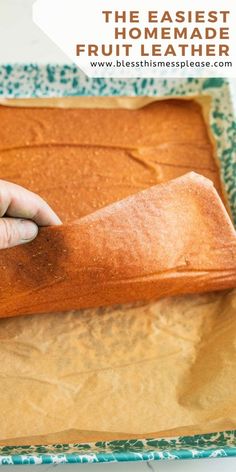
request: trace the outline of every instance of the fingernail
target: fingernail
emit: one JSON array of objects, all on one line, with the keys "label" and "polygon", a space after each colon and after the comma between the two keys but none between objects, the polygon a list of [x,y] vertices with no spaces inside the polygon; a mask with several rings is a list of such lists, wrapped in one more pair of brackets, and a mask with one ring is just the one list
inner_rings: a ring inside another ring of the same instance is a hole
[{"label": "fingernail", "polygon": [[54,215],[54,220],[53,224],[56,225],[62,225],[62,222],[59,217],[55,214],[54,213],[55,217]]},{"label": "fingernail", "polygon": [[26,220],[19,220],[19,235],[22,243],[25,242],[27,242],[33,239],[37,236],[38,232],[38,227],[34,222]]}]

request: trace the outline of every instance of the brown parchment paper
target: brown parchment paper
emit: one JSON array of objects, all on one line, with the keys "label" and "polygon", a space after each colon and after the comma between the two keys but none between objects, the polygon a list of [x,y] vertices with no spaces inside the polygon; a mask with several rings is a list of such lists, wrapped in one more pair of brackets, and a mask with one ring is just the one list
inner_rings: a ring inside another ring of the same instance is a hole
[{"label": "brown parchment paper", "polygon": [[[106,440],[133,437],[173,436],[181,434],[194,434],[236,428],[236,378],[235,374],[236,354],[236,291],[181,297],[166,299],[150,304],[76,312],[51,314],[0,320],[0,373],[1,379],[0,402],[0,444],[25,444]],[[109,99],[106,106],[126,106],[134,106],[135,99]],[[98,99],[81,99],[69,102],[71,106],[81,100],[81,105],[95,107]],[[49,106],[65,106],[64,100],[49,102]],[[144,105],[149,99],[136,98],[136,107]],[[30,102],[35,106],[43,102],[37,100]],[[27,99],[18,104],[31,104]],[[105,98],[101,104],[105,107]]]},{"label": "brown parchment paper", "polygon": [[235,373],[236,351],[236,292],[224,294],[213,294],[165,299],[156,303],[129,308],[121,308],[27,317],[1,320],[0,364],[1,368],[1,402],[0,419],[2,444],[24,444],[110,439],[125,437],[168,436],[187,433],[191,434],[233,428],[236,424]]}]

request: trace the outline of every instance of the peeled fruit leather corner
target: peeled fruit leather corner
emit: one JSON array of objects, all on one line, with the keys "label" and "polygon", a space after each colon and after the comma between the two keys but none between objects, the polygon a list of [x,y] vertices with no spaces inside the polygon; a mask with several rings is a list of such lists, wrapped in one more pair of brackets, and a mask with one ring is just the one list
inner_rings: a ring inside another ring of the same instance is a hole
[{"label": "peeled fruit leather corner", "polygon": [[150,300],[173,295],[215,291],[236,287],[236,233],[229,216],[211,180],[192,172],[163,184],[154,186],[96,211],[70,224],[40,229],[39,234],[31,243],[0,251],[0,317],[6,317],[20,315],[62,311]]}]

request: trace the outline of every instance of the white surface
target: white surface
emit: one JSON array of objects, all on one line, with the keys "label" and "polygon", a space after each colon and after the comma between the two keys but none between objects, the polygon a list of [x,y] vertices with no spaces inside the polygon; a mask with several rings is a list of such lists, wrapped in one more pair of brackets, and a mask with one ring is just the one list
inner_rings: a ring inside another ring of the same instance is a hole
[{"label": "white surface", "polygon": [[236,459],[229,458],[227,459],[218,459],[206,460],[202,459],[197,461],[170,461],[160,462],[156,461],[140,463],[106,464],[86,464],[64,465],[56,465],[35,466],[34,469],[30,466],[21,466],[17,469],[13,466],[6,466],[6,472],[47,472],[56,467],[57,472],[75,472],[76,470],[84,472],[163,472],[236,472]]},{"label": "white surface", "polygon": [[[32,5],[35,0],[0,0],[0,63],[37,63],[41,64],[50,63],[55,63],[60,64],[67,63],[71,63],[70,59],[32,22]],[[231,79],[232,88],[235,99],[234,101],[236,110],[236,79]]]},{"label": "white surface", "polygon": [[32,19],[31,7],[33,3],[33,0],[0,0],[0,63],[29,62],[37,62],[44,63],[48,62],[61,63],[66,63],[70,62],[68,58],[53,42],[49,40],[33,22]]},{"label": "white surface", "polygon": [[[33,24],[31,17],[31,6],[34,0],[0,0],[0,63],[30,62],[45,63],[69,63],[69,59]],[[111,464],[94,464],[57,466],[57,470],[69,471],[78,469],[87,472],[114,472],[131,471],[173,472],[236,472],[236,459],[229,459],[198,460],[192,461],[135,463]],[[36,471],[35,467],[29,466],[20,466],[19,472],[27,472]],[[40,466],[40,471],[45,472],[54,466]],[[16,472],[16,468],[8,465],[5,472]],[[236,92],[236,80],[234,82],[235,94]]]}]

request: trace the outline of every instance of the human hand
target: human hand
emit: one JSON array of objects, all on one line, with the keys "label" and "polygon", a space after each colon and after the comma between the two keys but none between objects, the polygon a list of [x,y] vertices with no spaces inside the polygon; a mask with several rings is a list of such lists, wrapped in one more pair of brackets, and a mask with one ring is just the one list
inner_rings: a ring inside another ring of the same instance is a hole
[{"label": "human hand", "polygon": [[38,226],[42,226],[57,225],[62,224],[60,220],[50,207],[41,197],[26,189],[18,185],[6,181],[0,180],[0,249],[8,248],[29,242],[37,236],[38,232]]}]

